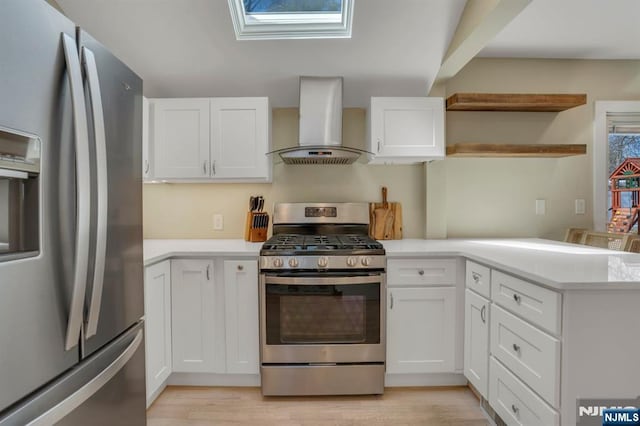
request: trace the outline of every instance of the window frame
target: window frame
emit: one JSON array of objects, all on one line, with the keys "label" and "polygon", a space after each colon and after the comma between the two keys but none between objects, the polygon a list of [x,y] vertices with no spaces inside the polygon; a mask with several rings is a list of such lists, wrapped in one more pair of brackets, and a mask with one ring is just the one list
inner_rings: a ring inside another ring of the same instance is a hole
[{"label": "window frame", "polygon": [[595,101],[594,128],[593,151],[593,228],[597,231],[602,232],[606,232],[607,228],[607,215],[608,165],[608,130],[607,113],[640,113],[640,101]]},{"label": "window frame", "polygon": [[333,22],[322,15],[336,15],[335,13],[319,14],[302,13],[296,14],[274,14],[270,16],[266,14],[253,14],[264,19],[257,19],[253,16],[245,14],[243,0],[228,0],[232,21],[237,40],[252,40],[261,39],[266,40],[289,39],[347,38],[351,38],[352,29],[353,11],[355,0],[342,0],[342,11],[340,15],[340,22]]}]

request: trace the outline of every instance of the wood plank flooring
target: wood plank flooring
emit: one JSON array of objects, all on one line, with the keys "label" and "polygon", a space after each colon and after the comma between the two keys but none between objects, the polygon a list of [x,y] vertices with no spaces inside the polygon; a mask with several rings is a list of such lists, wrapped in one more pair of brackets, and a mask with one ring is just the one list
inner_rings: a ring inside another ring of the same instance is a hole
[{"label": "wood plank flooring", "polygon": [[479,407],[479,403],[468,387],[398,388],[387,388],[383,396],[288,397],[262,397],[259,388],[219,387],[168,387],[147,411],[148,426],[168,426],[242,425],[277,426],[286,425],[323,426],[327,425],[406,426],[412,425],[455,426],[481,426],[489,425]]}]

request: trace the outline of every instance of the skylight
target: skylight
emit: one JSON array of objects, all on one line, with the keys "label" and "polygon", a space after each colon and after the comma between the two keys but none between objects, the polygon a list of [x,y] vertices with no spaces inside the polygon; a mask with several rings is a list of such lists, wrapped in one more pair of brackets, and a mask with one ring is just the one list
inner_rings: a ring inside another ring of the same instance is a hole
[{"label": "skylight", "polygon": [[296,39],[319,38],[350,38],[354,0],[228,0],[237,40],[254,39]]}]

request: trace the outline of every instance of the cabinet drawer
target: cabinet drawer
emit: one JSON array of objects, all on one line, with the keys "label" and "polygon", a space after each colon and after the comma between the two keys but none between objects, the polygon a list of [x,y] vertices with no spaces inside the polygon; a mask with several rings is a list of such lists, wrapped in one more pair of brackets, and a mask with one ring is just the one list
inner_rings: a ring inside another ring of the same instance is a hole
[{"label": "cabinet drawer", "polygon": [[546,426],[559,426],[559,414],[549,406],[516,377],[491,356],[490,364],[489,389],[489,403],[499,416],[509,425]]},{"label": "cabinet drawer", "polygon": [[387,281],[389,286],[426,285],[456,285],[456,259],[391,259],[387,261]]},{"label": "cabinet drawer", "polygon": [[466,262],[466,287],[473,290],[487,298],[490,298],[491,282],[491,270],[487,267],[468,260]]},{"label": "cabinet drawer", "polygon": [[491,343],[491,354],[499,360],[517,376],[553,406],[559,406],[560,349],[560,341],[543,332],[497,306],[493,305],[491,312],[490,329]]},{"label": "cabinet drawer", "polygon": [[561,294],[503,273],[493,270],[491,276],[491,292],[493,301],[536,325],[548,330],[554,334],[559,335],[561,330]]}]

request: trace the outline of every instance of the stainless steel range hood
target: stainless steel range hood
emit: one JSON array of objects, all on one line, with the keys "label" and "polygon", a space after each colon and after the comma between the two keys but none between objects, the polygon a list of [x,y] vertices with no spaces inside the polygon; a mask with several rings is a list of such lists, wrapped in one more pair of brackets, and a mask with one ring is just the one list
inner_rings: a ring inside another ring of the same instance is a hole
[{"label": "stainless steel range hood", "polygon": [[299,128],[299,142],[298,146],[278,150],[271,152],[279,154],[285,164],[353,164],[365,151],[354,148],[342,146],[342,95],[343,77],[300,77]]}]

